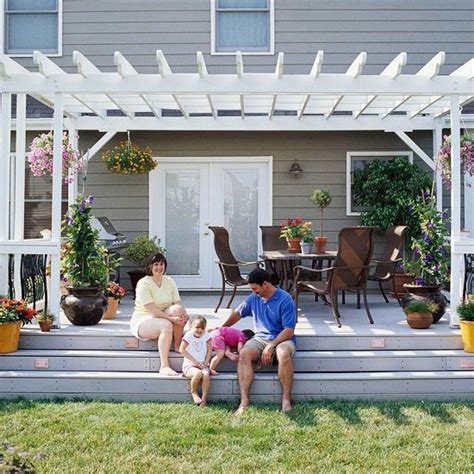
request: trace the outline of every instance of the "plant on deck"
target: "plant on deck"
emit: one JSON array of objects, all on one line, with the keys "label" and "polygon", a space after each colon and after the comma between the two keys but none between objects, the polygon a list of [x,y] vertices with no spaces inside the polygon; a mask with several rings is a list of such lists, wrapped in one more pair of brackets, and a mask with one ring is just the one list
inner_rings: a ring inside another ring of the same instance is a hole
[{"label": "plant on deck", "polygon": [[107,286],[107,287],[104,292],[104,296],[113,298],[113,299],[117,300],[121,300],[121,298],[125,296],[126,292],[126,290],[117,283],[112,281],[110,281]]},{"label": "plant on deck", "polygon": [[288,218],[286,222],[280,224],[280,238],[298,238],[303,239],[308,237],[310,232],[312,233],[311,227],[312,223],[308,221],[304,222],[300,216],[298,216],[294,219]]},{"label": "plant on deck", "polygon": [[36,315],[37,311],[33,309],[28,307],[25,301],[6,298],[0,298],[0,324],[21,321],[22,325],[26,324],[31,323],[33,319]]},{"label": "plant on deck", "polygon": [[465,302],[458,306],[457,311],[458,314],[461,320],[474,322],[474,300],[469,300]]},{"label": "plant on deck", "polygon": [[[447,187],[449,189],[451,185],[451,136],[445,135],[443,143],[440,150],[437,155],[437,158],[441,171],[442,178],[444,183]],[[464,135],[460,137],[460,150],[461,172],[468,176],[474,176],[474,144],[468,137]]]},{"label": "plant on deck", "polygon": [[330,205],[332,198],[329,192],[321,189],[315,189],[312,194],[310,198],[311,202],[317,207],[319,207],[321,216],[320,225],[320,238],[323,234],[324,209]]},{"label": "plant on deck", "polygon": [[403,308],[404,314],[415,313],[433,313],[438,310],[438,305],[434,303],[423,301],[417,300],[413,300],[407,305]]},{"label": "plant on deck", "polygon": [[142,269],[144,269],[148,259],[150,256],[158,252],[165,254],[165,250],[160,244],[160,239],[156,236],[152,237],[151,239],[145,234],[136,237],[131,244],[127,247],[125,251],[125,255],[127,259],[134,263]]}]

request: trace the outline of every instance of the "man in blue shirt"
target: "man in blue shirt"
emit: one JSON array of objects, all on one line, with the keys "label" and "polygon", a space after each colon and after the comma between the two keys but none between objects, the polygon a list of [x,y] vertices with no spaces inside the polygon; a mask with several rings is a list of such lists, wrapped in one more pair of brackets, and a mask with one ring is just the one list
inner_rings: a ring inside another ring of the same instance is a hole
[{"label": "man in blue shirt", "polygon": [[290,295],[284,291],[272,285],[270,275],[262,269],[255,269],[249,275],[249,287],[253,292],[230,316],[223,326],[231,326],[243,317],[252,316],[254,320],[255,336],[246,343],[240,354],[238,364],[238,377],[241,395],[240,405],[235,414],[240,416],[250,404],[249,392],[254,376],[253,363],[271,364],[276,355],[278,363],[278,374],[282,387],[282,411],[291,411],[291,392],[294,371],[292,358],[296,350],[296,340],[294,333],[296,322],[296,307]]}]

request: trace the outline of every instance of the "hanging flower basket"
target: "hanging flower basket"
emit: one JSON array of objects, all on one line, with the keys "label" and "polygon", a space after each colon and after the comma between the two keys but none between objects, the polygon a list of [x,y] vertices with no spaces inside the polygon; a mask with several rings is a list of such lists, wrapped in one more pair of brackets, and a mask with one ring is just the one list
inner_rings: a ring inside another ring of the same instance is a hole
[{"label": "hanging flower basket", "polygon": [[[470,138],[461,135],[460,142],[460,150],[461,172],[467,176],[474,176],[474,145]],[[437,157],[441,171],[443,181],[449,189],[451,185],[451,136],[445,135],[443,143]]]},{"label": "hanging flower basket", "polygon": [[[30,146],[30,150],[28,154],[28,161],[30,169],[33,175],[37,177],[42,176],[52,176],[53,170],[53,132],[48,132],[34,138]],[[70,174],[75,174],[80,171],[83,165],[83,161],[80,152],[73,149],[69,141],[67,132],[63,133],[62,150],[62,176],[65,182],[70,182]]]},{"label": "hanging flower basket", "polygon": [[122,142],[117,146],[110,150],[108,150],[102,154],[102,159],[111,173],[120,174],[145,174],[150,172],[157,166],[157,162],[153,158],[151,148],[147,147],[142,149],[128,140]]}]

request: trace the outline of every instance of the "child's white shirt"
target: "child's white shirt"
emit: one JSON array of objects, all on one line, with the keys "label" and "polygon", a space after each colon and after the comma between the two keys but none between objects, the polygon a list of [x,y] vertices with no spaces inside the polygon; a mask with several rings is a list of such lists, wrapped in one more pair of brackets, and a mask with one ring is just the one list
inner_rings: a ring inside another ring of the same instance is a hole
[{"label": "child's white shirt", "polygon": [[[195,337],[192,331],[188,331],[183,337],[183,340],[188,343],[186,350],[196,361],[200,363],[204,363],[207,353],[207,343],[211,338],[209,332],[205,331],[201,337]],[[182,371],[185,372],[188,368],[193,366],[193,363],[188,359],[184,356]]]}]

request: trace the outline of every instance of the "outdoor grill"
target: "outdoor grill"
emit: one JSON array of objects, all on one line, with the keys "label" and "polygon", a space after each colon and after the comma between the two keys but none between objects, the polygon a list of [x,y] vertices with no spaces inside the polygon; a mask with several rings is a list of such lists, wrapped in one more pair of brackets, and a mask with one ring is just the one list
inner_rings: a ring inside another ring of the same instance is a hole
[{"label": "outdoor grill", "polygon": [[99,241],[108,251],[120,253],[118,251],[126,247],[128,244],[125,234],[118,232],[108,218],[104,216],[100,217],[92,217],[91,224],[93,228],[99,231]]}]

